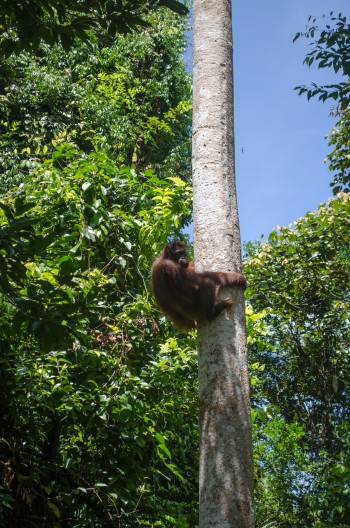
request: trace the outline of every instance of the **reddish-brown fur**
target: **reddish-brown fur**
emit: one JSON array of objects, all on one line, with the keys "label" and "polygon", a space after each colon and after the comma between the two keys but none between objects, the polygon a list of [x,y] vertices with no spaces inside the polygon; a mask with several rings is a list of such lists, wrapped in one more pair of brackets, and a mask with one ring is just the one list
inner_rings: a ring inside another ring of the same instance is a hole
[{"label": "reddish-brown fur", "polygon": [[194,328],[204,320],[210,320],[217,316],[221,311],[233,304],[232,298],[217,300],[218,289],[230,286],[246,287],[246,280],[242,274],[234,272],[206,272],[198,273],[194,271],[193,263],[189,259],[186,245],[178,240],[165,245],[163,252],[155,261],[152,266],[151,275],[152,289],[158,305],[161,310],[178,328],[189,329]]}]

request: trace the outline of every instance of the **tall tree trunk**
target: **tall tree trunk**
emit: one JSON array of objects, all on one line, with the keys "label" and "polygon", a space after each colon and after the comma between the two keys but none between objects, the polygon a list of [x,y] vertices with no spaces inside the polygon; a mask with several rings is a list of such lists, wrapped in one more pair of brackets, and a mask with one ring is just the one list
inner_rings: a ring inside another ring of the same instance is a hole
[{"label": "tall tree trunk", "polygon": [[[194,90],[193,99],[193,168],[195,260],[197,271],[207,270],[218,271],[241,271],[241,251],[234,168],[233,110],[233,77],[231,0],[194,0],[193,13],[194,30],[193,35]],[[253,507],[253,470],[249,388],[246,345],[244,293],[236,287],[223,295],[233,295],[235,305],[198,330],[200,429],[201,433],[200,460],[200,528],[253,528],[254,522]]]}]

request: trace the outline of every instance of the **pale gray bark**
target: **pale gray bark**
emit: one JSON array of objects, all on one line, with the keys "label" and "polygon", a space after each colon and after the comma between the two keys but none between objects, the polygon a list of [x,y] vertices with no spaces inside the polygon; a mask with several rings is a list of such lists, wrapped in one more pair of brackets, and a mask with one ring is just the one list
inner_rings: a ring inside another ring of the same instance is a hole
[{"label": "pale gray bark", "polygon": [[[193,170],[195,259],[197,271],[241,271],[241,254],[234,165],[233,112],[233,74],[231,6],[230,0],[194,0],[193,13],[194,30],[193,34],[194,46],[193,63],[194,84],[193,105]],[[201,435],[200,458],[200,528],[254,528],[253,503],[253,473],[250,406],[245,327],[244,294],[239,288],[222,292],[224,296],[232,295],[235,301],[234,306],[198,329],[200,425]]]}]

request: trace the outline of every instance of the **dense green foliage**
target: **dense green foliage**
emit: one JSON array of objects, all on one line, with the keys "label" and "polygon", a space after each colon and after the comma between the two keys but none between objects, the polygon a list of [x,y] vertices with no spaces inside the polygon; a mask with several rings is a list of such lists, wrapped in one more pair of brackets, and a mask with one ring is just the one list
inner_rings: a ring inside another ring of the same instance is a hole
[{"label": "dense green foliage", "polygon": [[330,170],[334,172],[331,186],[335,195],[341,191],[350,192],[350,120],[349,116],[350,96],[350,26],[346,18],[341,15],[333,16],[332,11],[325,27],[321,29],[316,25],[317,19],[310,17],[308,21],[312,24],[305,33],[297,33],[294,40],[302,36],[308,38],[315,39],[311,44],[311,50],[307,55],[304,62],[310,67],[314,62],[321,68],[330,68],[341,77],[341,81],[335,84],[320,86],[315,83],[310,87],[300,86],[296,88],[300,94],[306,94],[309,99],[315,97],[324,102],[330,99],[337,102],[338,106],[332,112],[340,118],[330,135],[329,145],[333,148],[328,156]]},{"label": "dense green foliage", "polygon": [[[106,526],[129,525],[127,520],[136,507],[140,518],[151,515],[163,501],[171,501],[170,488],[179,496],[180,491],[172,481],[177,479],[179,486],[188,473],[193,479],[193,468],[182,468],[182,476],[177,471],[177,456],[171,456],[174,431],[181,430],[181,438],[189,438],[182,450],[190,449],[194,432],[188,431],[187,412],[192,400],[186,396],[196,379],[193,352],[179,349],[176,340],[170,339],[169,328],[156,314],[148,292],[148,269],[153,256],[160,248],[159,242],[176,231],[173,220],[187,212],[189,191],[181,179],[162,182],[150,172],[137,174],[133,169],[119,168],[103,153],[82,154],[70,145],[62,145],[54,151],[52,157],[33,172],[20,189],[7,194],[2,217],[2,265],[1,384],[5,397],[2,431],[4,454],[7,464],[4,483],[7,488],[9,517],[3,509],[3,520],[13,520],[11,526],[22,526],[37,519],[35,525],[53,525],[56,520],[72,526]],[[170,516],[171,508],[169,504],[165,510]],[[138,525],[134,518],[129,526]]]},{"label": "dense green foliage", "polygon": [[0,78],[0,111],[0,161],[5,170],[0,186],[4,186],[9,178],[11,183],[20,181],[21,174],[41,162],[55,148],[51,141],[72,141],[85,152],[100,149],[110,154],[119,164],[128,165],[134,164],[136,169],[153,168],[162,176],[177,175],[185,179],[189,177],[189,124],[189,81],[182,64],[181,55],[184,45],[179,36],[179,31],[169,30],[171,17],[158,15],[156,27],[139,34],[134,34],[114,40],[105,35],[105,47],[96,41],[92,49],[78,43],[68,55],[59,48],[50,49],[40,57],[21,56],[7,60],[4,64]]},{"label": "dense green foliage", "polygon": [[332,150],[328,156],[330,170],[334,171],[333,181],[330,184],[333,189],[333,193],[335,194],[341,191],[346,192],[350,192],[350,112],[349,108],[338,112],[340,118],[336,125],[332,130],[330,136],[329,145],[331,146]]},{"label": "dense green foliage", "polygon": [[150,29],[112,41],[106,33],[103,44],[92,37],[89,48],[78,42],[67,55],[59,46],[46,50],[42,48],[36,57],[23,54],[4,62],[1,77],[1,131],[2,195],[0,203],[0,383],[2,399],[0,430],[1,483],[0,488],[0,525],[13,527],[34,526],[104,527],[109,526],[192,526],[196,517],[196,363],[191,339],[175,336],[174,331],[156,309],[149,290],[149,267],[168,237],[176,236],[189,218],[191,191],[186,182],[189,169],[189,82],[181,61],[184,28],[167,12],[158,12]]},{"label": "dense green foliage", "polygon": [[41,43],[45,42],[50,45],[61,43],[66,52],[72,47],[76,36],[88,44],[91,36],[89,31],[93,30],[99,37],[105,29],[113,38],[117,32],[124,34],[138,27],[151,25],[147,16],[151,11],[161,7],[166,7],[175,12],[183,15],[187,13],[187,7],[177,0],[91,0],[87,1],[73,0],[28,0],[24,1],[16,0],[2,0],[0,8],[0,53],[7,55],[25,50],[37,52]]},{"label": "dense green foliage", "polygon": [[270,519],[277,527],[350,527],[349,481],[350,473],[350,390],[348,373],[350,368],[350,265],[350,195],[343,193],[326,204],[322,204],[317,212],[308,214],[294,223],[293,228],[280,227],[280,232],[273,231],[266,243],[257,248],[249,247],[249,259],[246,266],[249,287],[247,295],[252,306],[256,331],[255,339],[251,339],[250,354],[255,380],[252,393],[255,424],[257,468],[257,503],[258,519]]}]

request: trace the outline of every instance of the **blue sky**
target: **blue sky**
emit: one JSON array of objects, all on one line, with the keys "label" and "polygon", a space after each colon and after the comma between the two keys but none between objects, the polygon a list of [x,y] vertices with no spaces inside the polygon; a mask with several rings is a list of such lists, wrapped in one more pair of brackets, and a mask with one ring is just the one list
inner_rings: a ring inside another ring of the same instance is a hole
[{"label": "blue sky", "polygon": [[316,100],[307,101],[306,96],[298,96],[293,87],[314,82],[327,85],[338,78],[329,70],[318,70],[316,66],[308,68],[303,62],[310,43],[309,39],[299,39],[293,44],[293,37],[299,31],[305,30],[309,15],[319,16],[328,15],[332,11],[350,17],[350,0],[233,0],[234,79],[235,87],[235,124],[236,172],[242,241],[256,240],[263,234],[268,235],[276,225],[288,225],[309,211],[316,210],[319,203],[326,201],[331,195],[329,184],[331,173],[323,161],[329,150],[325,135],[329,133],[335,122],[330,115],[331,103],[323,103]]}]

